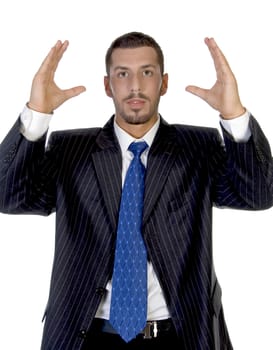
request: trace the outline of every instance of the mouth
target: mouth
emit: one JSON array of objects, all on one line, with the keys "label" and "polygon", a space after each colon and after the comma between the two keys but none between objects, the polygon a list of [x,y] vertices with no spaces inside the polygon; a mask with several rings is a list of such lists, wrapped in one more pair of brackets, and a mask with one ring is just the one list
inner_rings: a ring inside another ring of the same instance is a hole
[{"label": "mouth", "polygon": [[145,103],[145,100],[137,98],[132,98],[127,100],[127,104],[133,109],[139,109],[143,107]]}]

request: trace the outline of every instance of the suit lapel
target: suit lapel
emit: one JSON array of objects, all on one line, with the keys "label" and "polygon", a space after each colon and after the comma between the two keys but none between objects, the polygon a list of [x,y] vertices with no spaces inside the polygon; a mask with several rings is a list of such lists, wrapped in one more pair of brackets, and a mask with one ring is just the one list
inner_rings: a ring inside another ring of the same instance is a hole
[{"label": "suit lapel", "polygon": [[176,141],[176,134],[173,128],[168,125],[162,118],[161,123],[158,131],[150,150],[148,158],[147,167],[145,186],[145,195],[144,206],[143,223],[144,225],[148,218],[164,186],[173,163],[175,160],[178,153],[178,147]]},{"label": "suit lapel", "polygon": [[112,117],[99,134],[96,141],[98,147],[92,155],[93,161],[96,171],[98,180],[107,210],[114,231],[116,228],[121,190],[121,181],[122,161],[120,148],[116,137],[114,133],[113,122],[113,117]]},{"label": "suit lapel", "polygon": [[[97,145],[97,149],[92,154],[92,156],[98,179],[99,184],[102,192],[113,229],[116,229],[119,207],[122,185],[121,180],[122,164],[121,153],[117,138],[114,133],[113,122],[113,116],[99,134],[96,141]],[[145,186],[145,197],[144,202],[143,225],[148,218],[164,186],[173,163],[178,153],[178,147],[176,141],[176,134],[173,128],[162,119],[157,133],[149,153],[147,167]]]}]

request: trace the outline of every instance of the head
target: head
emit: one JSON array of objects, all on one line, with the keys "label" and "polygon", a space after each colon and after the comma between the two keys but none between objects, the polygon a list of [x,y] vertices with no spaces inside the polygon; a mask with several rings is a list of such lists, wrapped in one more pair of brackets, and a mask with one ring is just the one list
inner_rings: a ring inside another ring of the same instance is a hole
[{"label": "head", "polygon": [[105,61],[107,75],[109,76],[111,63],[112,63],[112,54],[115,49],[130,49],[144,47],[149,47],[153,48],[156,52],[159,66],[160,66],[160,70],[162,75],[164,74],[164,56],[161,48],[157,42],[150,36],[146,34],[139,32],[131,32],[121,36],[114,40],[108,49],[106,54]]},{"label": "head", "polygon": [[138,32],[132,32],[123,35],[114,40],[107,51],[105,61],[107,74],[104,80],[106,94],[113,99],[116,115],[116,120],[119,125],[128,132],[132,134],[137,130],[142,134],[149,130],[158,118],[158,107],[161,96],[165,94],[167,90],[168,76],[164,72],[164,58],[162,50],[156,41],[151,37],[145,34]]}]

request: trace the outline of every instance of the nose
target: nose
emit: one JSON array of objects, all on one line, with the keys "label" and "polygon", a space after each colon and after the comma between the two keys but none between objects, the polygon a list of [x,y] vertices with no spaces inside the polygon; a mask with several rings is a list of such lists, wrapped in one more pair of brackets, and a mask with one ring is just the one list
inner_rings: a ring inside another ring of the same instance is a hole
[{"label": "nose", "polygon": [[140,78],[137,73],[136,75],[131,76],[131,87],[130,91],[133,93],[139,93],[141,90],[141,85]]},{"label": "nose", "polygon": [[131,88],[131,92],[134,93],[139,93],[140,92],[140,88]]}]

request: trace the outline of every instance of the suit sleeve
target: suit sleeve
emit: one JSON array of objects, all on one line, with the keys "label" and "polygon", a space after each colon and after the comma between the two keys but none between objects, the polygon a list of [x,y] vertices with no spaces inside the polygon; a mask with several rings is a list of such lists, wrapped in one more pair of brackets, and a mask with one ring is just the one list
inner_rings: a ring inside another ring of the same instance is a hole
[{"label": "suit sleeve", "polygon": [[270,146],[263,132],[255,118],[251,115],[250,120],[251,138],[246,142],[235,142],[227,132],[223,130],[226,154],[226,158],[225,169],[220,169],[214,168],[216,175],[214,198],[214,204],[219,207],[230,207],[238,209],[261,210],[270,208],[273,204],[273,161]]},{"label": "suit sleeve", "polygon": [[28,213],[42,215],[48,215],[55,210],[55,199],[56,195],[55,186],[56,170],[54,166],[54,162],[48,162],[45,151],[46,135],[45,135],[35,142],[29,141],[20,133],[20,119],[18,119],[8,134],[4,139],[0,146],[0,210],[2,213],[15,214],[23,214]]}]

